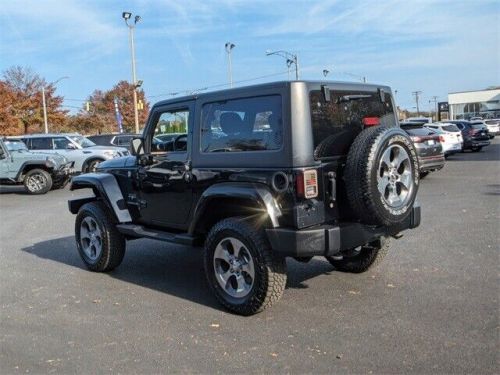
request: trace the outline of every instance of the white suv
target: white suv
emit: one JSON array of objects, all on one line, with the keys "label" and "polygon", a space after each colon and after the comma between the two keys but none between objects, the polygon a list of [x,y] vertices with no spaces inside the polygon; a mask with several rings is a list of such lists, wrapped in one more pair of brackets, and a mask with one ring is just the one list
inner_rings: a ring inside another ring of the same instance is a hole
[{"label": "white suv", "polygon": [[106,160],[129,155],[127,148],[108,146],[98,146],[87,138],[76,133],[64,134],[40,134],[26,135],[20,138],[25,143],[29,150],[33,150],[38,152],[59,154],[64,156],[70,161],[74,161],[74,168],[76,172],[80,171],[85,173],[95,171],[99,163]]},{"label": "white suv", "polygon": [[440,141],[443,148],[443,152],[446,156],[462,151],[463,145],[463,138],[462,134],[460,130],[455,124],[447,123],[432,123],[424,126],[435,131],[439,134]]}]

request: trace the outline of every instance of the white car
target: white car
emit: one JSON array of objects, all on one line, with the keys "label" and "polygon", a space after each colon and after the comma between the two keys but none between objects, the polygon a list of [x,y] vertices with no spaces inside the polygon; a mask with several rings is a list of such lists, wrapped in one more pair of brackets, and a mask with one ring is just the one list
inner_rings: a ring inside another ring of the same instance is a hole
[{"label": "white car", "polygon": [[462,134],[460,130],[455,124],[447,123],[433,123],[426,125],[426,127],[435,131],[439,134],[440,141],[442,145],[445,157],[458,152],[462,152],[463,142],[463,138]]},{"label": "white car", "polygon": [[500,134],[500,119],[488,119],[482,121],[486,126],[488,129],[489,134],[494,136]]},{"label": "white car", "polygon": [[65,156],[69,161],[74,162],[74,168],[76,172],[91,172],[95,171],[99,163],[106,160],[129,155],[129,151],[125,148],[121,147],[107,146],[98,146],[87,138],[75,133],[59,134],[33,134],[15,138],[20,139],[25,143],[29,150],[38,152],[59,154]]}]

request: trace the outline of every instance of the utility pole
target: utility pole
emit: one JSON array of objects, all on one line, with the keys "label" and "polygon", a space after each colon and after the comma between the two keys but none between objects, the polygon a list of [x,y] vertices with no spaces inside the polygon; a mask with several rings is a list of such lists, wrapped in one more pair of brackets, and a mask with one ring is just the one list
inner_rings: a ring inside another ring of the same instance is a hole
[{"label": "utility pole", "polygon": [[430,101],[429,99],[429,103],[433,102],[434,103],[435,111],[436,121],[437,119],[438,107],[437,102],[438,96],[432,96],[432,98]]},{"label": "utility pole", "polygon": [[228,55],[228,76],[230,84],[230,88],[233,88],[232,69],[231,52],[232,50],[236,45],[230,42],[226,42],[228,43],[225,43],[225,48]]},{"label": "utility pole", "polygon": [[412,92],[412,95],[416,96],[415,97],[416,102],[417,116],[420,116],[419,107],[419,95],[423,92],[421,91],[414,91],[416,92]]}]

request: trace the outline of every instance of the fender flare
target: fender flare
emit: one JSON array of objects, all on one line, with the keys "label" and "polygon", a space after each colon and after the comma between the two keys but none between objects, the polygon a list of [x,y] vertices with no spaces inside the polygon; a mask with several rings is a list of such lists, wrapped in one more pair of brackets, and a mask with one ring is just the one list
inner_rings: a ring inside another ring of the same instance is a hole
[{"label": "fender flare", "polygon": [[21,176],[25,174],[25,168],[29,166],[34,166],[39,167],[44,170],[45,170],[50,173],[54,168],[53,164],[48,165],[46,160],[35,160],[31,161],[27,161],[22,164],[19,168],[15,178],[16,181],[23,181],[19,179],[21,178]]},{"label": "fender flare", "polygon": [[[70,190],[75,190],[87,188],[91,188],[97,196],[101,198],[115,216],[118,222],[121,223],[131,222],[132,218],[128,209],[122,193],[116,179],[112,174],[106,173],[88,173],[73,177],[71,183]],[[82,205],[90,201],[95,200],[95,198],[82,198],[84,199],[68,200],[69,211],[76,214]]]},{"label": "fender flare", "polygon": [[237,182],[225,182],[213,185],[204,191],[197,203],[189,229],[189,234],[194,234],[199,225],[203,220],[206,210],[210,203],[215,200],[222,199],[240,200],[250,201],[269,217],[271,224],[273,228],[279,227],[279,218],[283,215],[271,191],[266,185],[257,183]]}]

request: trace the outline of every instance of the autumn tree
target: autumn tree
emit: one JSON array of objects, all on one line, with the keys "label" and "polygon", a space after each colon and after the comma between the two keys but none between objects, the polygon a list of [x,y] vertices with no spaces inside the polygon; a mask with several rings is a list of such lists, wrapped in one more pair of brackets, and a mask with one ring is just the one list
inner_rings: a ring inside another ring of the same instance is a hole
[{"label": "autumn tree", "polygon": [[22,129],[18,120],[15,115],[14,105],[16,100],[14,92],[2,81],[0,81],[0,135],[16,135],[22,133]]},{"label": "autumn tree", "polygon": [[64,98],[55,95],[55,86],[47,82],[29,68],[18,66],[14,66],[3,72],[3,83],[7,88],[6,92],[2,91],[2,95],[9,91],[13,96],[14,100],[11,108],[13,114],[19,123],[5,132],[23,134],[29,133],[42,132],[44,128],[42,97],[42,86],[45,90],[48,123],[51,130],[56,132],[65,122],[65,118],[67,111],[60,109]]},{"label": "autumn tree", "polygon": [[[122,127],[124,132],[135,132],[135,126],[133,96],[134,87],[129,83],[125,81],[119,81],[111,90],[107,91],[96,90],[90,96],[77,115],[68,119],[67,126],[74,130],[85,134],[106,133],[119,132],[116,116],[115,105],[115,97],[122,121]],[[139,126],[141,130],[144,126],[149,113],[149,104],[145,98],[144,91],[141,89],[137,91],[138,102],[142,104],[142,109],[138,110],[139,118]]]}]

